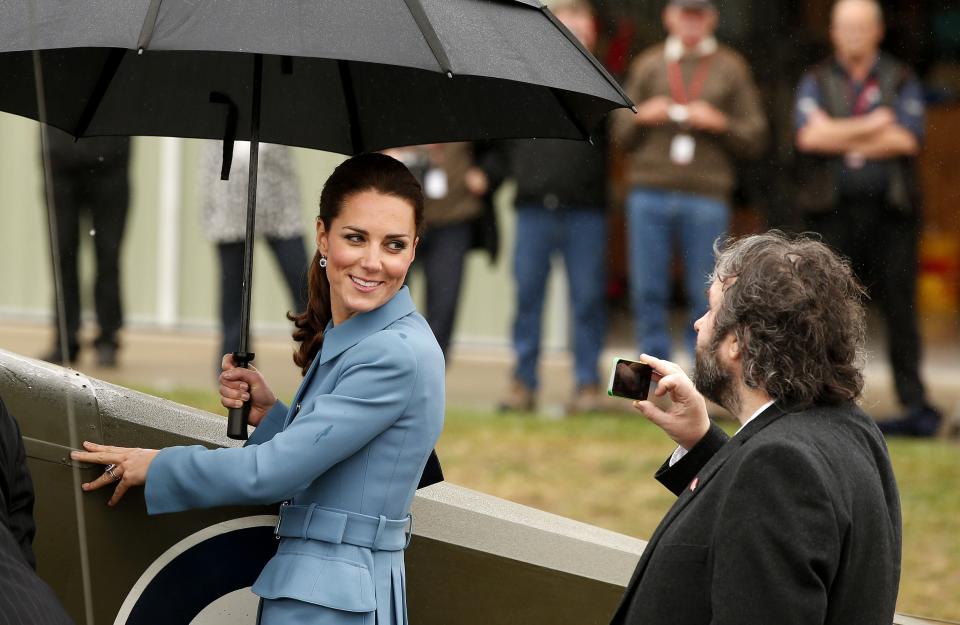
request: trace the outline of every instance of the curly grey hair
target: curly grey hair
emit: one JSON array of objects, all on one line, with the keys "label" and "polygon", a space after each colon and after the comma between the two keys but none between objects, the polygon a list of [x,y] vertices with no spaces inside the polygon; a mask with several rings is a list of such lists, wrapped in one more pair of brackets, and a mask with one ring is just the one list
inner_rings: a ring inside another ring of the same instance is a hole
[{"label": "curly grey hair", "polygon": [[714,348],[731,331],[741,346],[744,382],[748,387],[762,389],[773,398],[794,406],[841,403],[858,399],[862,394],[865,334],[864,290],[855,277],[848,263],[824,244],[808,236],[789,237],[779,231],[716,242],[714,249],[717,258],[713,277],[723,285],[723,296],[715,316]]}]

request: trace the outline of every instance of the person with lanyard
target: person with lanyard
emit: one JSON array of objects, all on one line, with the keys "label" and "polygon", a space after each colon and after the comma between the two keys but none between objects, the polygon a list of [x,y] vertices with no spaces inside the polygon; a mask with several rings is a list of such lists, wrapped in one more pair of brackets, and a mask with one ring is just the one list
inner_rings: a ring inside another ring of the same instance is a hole
[{"label": "person with lanyard", "polygon": [[[730,219],[729,200],[736,183],[735,157],[758,156],[765,148],[768,135],[767,123],[748,64],[733,50],[718,43],[713,34],[719,19],[715,6],[709,0],[670,0],[663,12],[663,21],[669,35],[666,41],[644,52],[632,63],[626,82],[626,92],[638,105],[636,115],[627,110],[614,112],[611,131],[614,145],[626,154],[627,214],[630,293],[639,351],[662,358],[670,357],[671,343],[667,310],[671,293],[669,277],[674,239],[679,243],[691,323],[707,308],[702,279],[712,268],[711,245],[727,232]],[[685,343],[692,354],[696,334],[689,330]]]},{"label": "person with lanyard", "polygon": [[824,241],[849,257],[886,321],[888,351],[898,398],[905,412],[897,418],[880,421],[880,427],[886,434],[929,436],[936,434],[942,421],[941,413],[929,403],[920,374],[921,348],[916,308],[920,211],[920,192],[914,163],[924,134],[925,118],[922,87],[908,67],[878,49],[884,33],[882,9],[875,0],[841,0],[834,5],[830,32],[836,54],[804,74],[798,86],[795,115],[797,157],[797,208],[803,213],[806,229],[820,233]]}]

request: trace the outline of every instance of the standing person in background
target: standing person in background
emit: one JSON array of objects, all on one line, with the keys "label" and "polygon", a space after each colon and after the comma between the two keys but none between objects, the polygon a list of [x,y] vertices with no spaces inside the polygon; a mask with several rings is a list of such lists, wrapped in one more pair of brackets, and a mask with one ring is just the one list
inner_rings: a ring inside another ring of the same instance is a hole
[{"label": "standing person in background", "polygon": [[458,142],[393,149],[384,152],[404,162],[421,182],[424,193],[424,232],[418,245],[416,265],[422,267],[426,294],[425,316],[433,331],[444,354],[448,358],[460,297],[464,265],[467,254],[475,245],[477,222],[482,216],[491,193],[499,185],[502,167],[493,150],[479,152],[475,144]]},{"label": "standing person in background", "polygon": [[803,75],[796,95],[796,144],[800,153],[797,204],[805,212],[807,228],[820,233],[828,244],[851,258],[855,270],[867,286],[886,321],[889,353],[898,397],[906,412],[900,418],[879,423],[884,433],[929,436],[936,434],[942,415],[928,402],[920,374],[921,349],[916,308],[920,198],[915,159],[924,133],[925,113],[921,86],[908,67],[878,49],[884,33],[882,9],[875,0],[839,0],[832,10],[831,36],[836,54]]},{"label": "standing person in background", "polygon": [[[691,323],[701,315],[707,305],[702,283],[712,267],[711,245],[728,231],[730,219],[730,197],[736,183],[735,158],[758,156],[767,145],[767,124],[750,70],[743,57],[714,39],[719,13],[709,0],[670,0],[662,15],[668,35],[666,42],[652,47],[633,62],[626,81],[626,92],[637,104],[637,115],[623,109],[613,114],[613,139],[627,155],[627,212],[630,292],[639,351],[667,359],[671,350],[668,311],[671,291],[670,266],[675,238],[679,244]],[[686,333],[686,345],[692,354],[696,335],[691,329]]]},{"label": "standing person in background", "polygon": [[81,345],[78,336],[81,318],[81,304],[78,264],[81,231],[90,233],[93,240],[96,260],[96,275],[94,291],[94,305],[100,332],[94,342],[97,366],[116,367],[119,348],[119,332],[123,324],[120,266],[120,255],[130,195],[128,175],[131,140],[127,137],[100,137],[77,140],[51,126],[48,131],[50,174],[57,239],[56,257],[62,281],[64,319],[60,319],[60,303],[54,302],[55,345],[41,359],[56,363],[76,363]]},{"label": "standing person in background", "polygon": [[35,573],[36,562],[32,547],[35,531],[33,515],[34,494],[31,476],[26,461],[26,453],[18,424],[0,397],[0,623],[20,623],[32,625],[66,625],[72,623],[53,591]]},{"label": "standing person in background", "polygon": [[[517,183],[516,205],[517,221],[513,265],[516,299],[512,338],[516,363],[509,392],[499,403],[500,410],[534,410],[536,402],[543,308],[552,255],[561,254],[564,260],[573,315],[573,345],[576,388],[567,405],[567,412],[589,412],[601,408],[602,400],[597,367],[606,332],[605,272],[607,233],[607,141],[601,136],[594,138],[594,143],[539,139],[514,142],[510,150],[510,174]],[[587,0],[558,0],[549,4],[557,18],[592,52],[596,42],[595,10]]]},{"label": "standing person in background", "polygon": [[[235,142],[232,172],[228,180],[221,180],[222,142],[208,140],[203,149],[200,184],[202,196],[202,226],[206,238],[217,245],[220,270],[220,314],[222,341],[217,362],[219,372],[219,356],[238,350],[240,336],[244,247],[245,243],[249,146],[248,142]],[[278,264],[290,294],[295,313],[301,313],[306,307],[308,262],[304,238],[298,178],[289,148],[285,146],[260,143],[256,215],[256,233],[265,237]]]}]

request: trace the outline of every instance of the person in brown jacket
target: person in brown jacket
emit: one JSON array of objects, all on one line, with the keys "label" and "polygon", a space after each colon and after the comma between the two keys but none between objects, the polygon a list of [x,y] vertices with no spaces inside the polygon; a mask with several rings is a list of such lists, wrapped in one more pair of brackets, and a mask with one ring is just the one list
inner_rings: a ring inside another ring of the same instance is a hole
[{"label": "person in brown jacket", "polygon": [[[730,217],[729,199],[736,182],[734,158],[760,155],[767,142],[767,124],[748,65],[738,53],[718,43],[713,34],[718,22],[718,11],[709,0],[670,0],[663,12],[663,21],[669,35],[665,42],[648,49],[633,62],[626,83],[626,92],[638,105],[636,115],[624,109],[613,114],[612,139],[627,154],[627,212],[630,290],[639,352],[669,359],[671,343],[667,310],[670,295],[669,272],[674,240],[679,244],[691,321],[688,326],[706,310],[705,279],[712,269],[712,243],[727,233]],[[691,330],[685,339],[692,355],[696,336]]]},{"label": "person in brown jacket", "polygon": [[500,166],[498,160],[480,158],[476,145],[468,142],[457,142],[390,149],[384,152],[402,161],[421,182],[424,194],[424,230],[417,248],[416,265],[422,269],[426,298],[425,316],[445,356],[448,357],[457,313],[466,256],[475,244],[474,233],[477,220],[483,216],[488,194],[497,184],[498,175],[488,161]]}]

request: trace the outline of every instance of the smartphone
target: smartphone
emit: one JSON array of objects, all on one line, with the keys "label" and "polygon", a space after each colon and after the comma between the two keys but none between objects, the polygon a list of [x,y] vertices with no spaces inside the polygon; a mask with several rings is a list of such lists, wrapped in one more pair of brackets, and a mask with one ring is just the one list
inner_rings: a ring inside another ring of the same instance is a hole
[{"label": "smartphone", "polygon": [[611,371],[607,391],[609,396],[613,396],[637,400],[643,400],[647,398],[652,380],[652,368],[645,363],[618,358],[614,360]]}]

